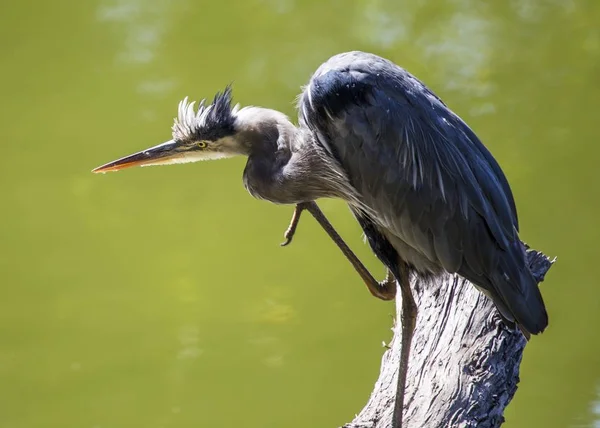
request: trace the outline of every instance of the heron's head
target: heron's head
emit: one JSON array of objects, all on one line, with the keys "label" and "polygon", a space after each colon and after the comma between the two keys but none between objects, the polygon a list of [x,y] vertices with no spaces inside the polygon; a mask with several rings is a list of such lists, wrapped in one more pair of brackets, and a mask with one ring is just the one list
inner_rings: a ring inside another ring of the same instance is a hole
[{"label": "heron's head", "polygon": [[195,110],[193,102],[188,102],[187,98],[180,102],[177,117],[172,128],[173,139],[161,144],[105,164],[93,170],[93,172],[100,173],[118,170],[134,166],[147,166],[194,162],[202,160],[215,159],[233,156],[239,154],[245,154],[247,149],[235,137],[237,133],[235,124],[238,106],[231,107],[231,87],[229,86],[221,93],[217,93],[212,103],[208,105],[203,99]]}]

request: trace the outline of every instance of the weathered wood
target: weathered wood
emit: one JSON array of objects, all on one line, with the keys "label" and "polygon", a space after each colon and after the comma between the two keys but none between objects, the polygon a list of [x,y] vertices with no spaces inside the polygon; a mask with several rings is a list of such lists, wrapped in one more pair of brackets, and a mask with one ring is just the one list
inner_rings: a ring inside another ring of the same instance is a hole
[{"label": "weathered wood", "polygon": [[[467,281],[454,275],[447,275],[432,283],[413,282],[412,290],[419,309],[415,333],[412,344],[404,411],[404,428],[476,427],[480,428],[499,427],[504,420],[503,415],[504,410],[514,395],[519,381],[519,368],[523,350],[527,342],[519,331],[513,331],[505,326],[492,302]],[[390,428],[394,403],[400,351],[401,327],[395,326],[393,339],[383,356],[380,375],[369,400],[364,408],[346,428]],[[528,253],[530,266],[539,283],[553,263],[541,253],[530,249]],[[396,320],[400,319],[401,302],[396,301]]]}]

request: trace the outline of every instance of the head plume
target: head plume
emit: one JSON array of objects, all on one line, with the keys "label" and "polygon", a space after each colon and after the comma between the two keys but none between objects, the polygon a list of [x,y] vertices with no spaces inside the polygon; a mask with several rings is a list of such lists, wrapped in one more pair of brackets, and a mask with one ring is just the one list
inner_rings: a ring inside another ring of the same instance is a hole
[{"label": "head plume", "polygon": [[234,129],[235,115],[238,109],[238,106],[231,107],[232,99],[232,92],[231,85],[228,85],[223,92],[218,92],[215,96],[212,103],[207,106],[205,98],[200,102],[196,111],[194,109],[195,102],[189,102],[187,97],[179,103],[178,111],[178,115],[174,122],[172,129],[173,133],[173,139],[177,141],[202,140],[208,140],[213,141],[234,134]]}]

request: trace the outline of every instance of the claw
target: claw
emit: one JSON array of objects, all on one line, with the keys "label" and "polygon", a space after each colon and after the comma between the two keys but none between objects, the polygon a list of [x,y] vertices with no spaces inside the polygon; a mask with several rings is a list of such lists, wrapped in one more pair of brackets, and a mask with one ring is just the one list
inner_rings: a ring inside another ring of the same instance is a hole
[{"label": "claw", "polygon": [[285,241],[279,244],[283,247],[288,245],[291,243],[293,236],[293,234],[288,233],[289,229],[284,233],[284,235]]},{"label": "claw", "polygon": [[302,204],[297,204],[294,211],[292,218],[289,225],[284,234],[285,241],[280,244],[282,247],[290,244],[295,234],[300,218],[301,213],[306,207]]}]

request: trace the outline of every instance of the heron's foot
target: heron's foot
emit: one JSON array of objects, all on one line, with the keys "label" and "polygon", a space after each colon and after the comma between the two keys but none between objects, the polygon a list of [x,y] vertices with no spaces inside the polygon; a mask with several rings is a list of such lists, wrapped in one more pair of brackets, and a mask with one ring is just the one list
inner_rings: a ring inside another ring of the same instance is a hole
[{"label": "heron's foot", "polygon": [[280,244],[282,246],[286,246],[291,243],[296,231],[300,218],[301,214],[307,207],[307,203],[298,203],[295,208],[289,225],[284,234],[285,241]]},{"label": "heron's foot", "polygon": [[370,293],[377,298],[388,301],[394,299],[396,295],[396,279],[392,273],[388,270],[385,281],[378,282],[350,249],[325,216],[314,201],[303,202],[296,205],[290,224],[284,234],[285,241],[280,245],[285,246],[292,242],[302,211],[306,210],[310,212],[315,219],[328,234],[351,263],[366,285]]},{"label": "heron's foot", "polygon": [[367,286],[372,294],[382,300],[392,300],[395,298],[397,290],[396,279],[393,273],[388,269],[386,277],[384,280],[371,285],[366,282]]}]

